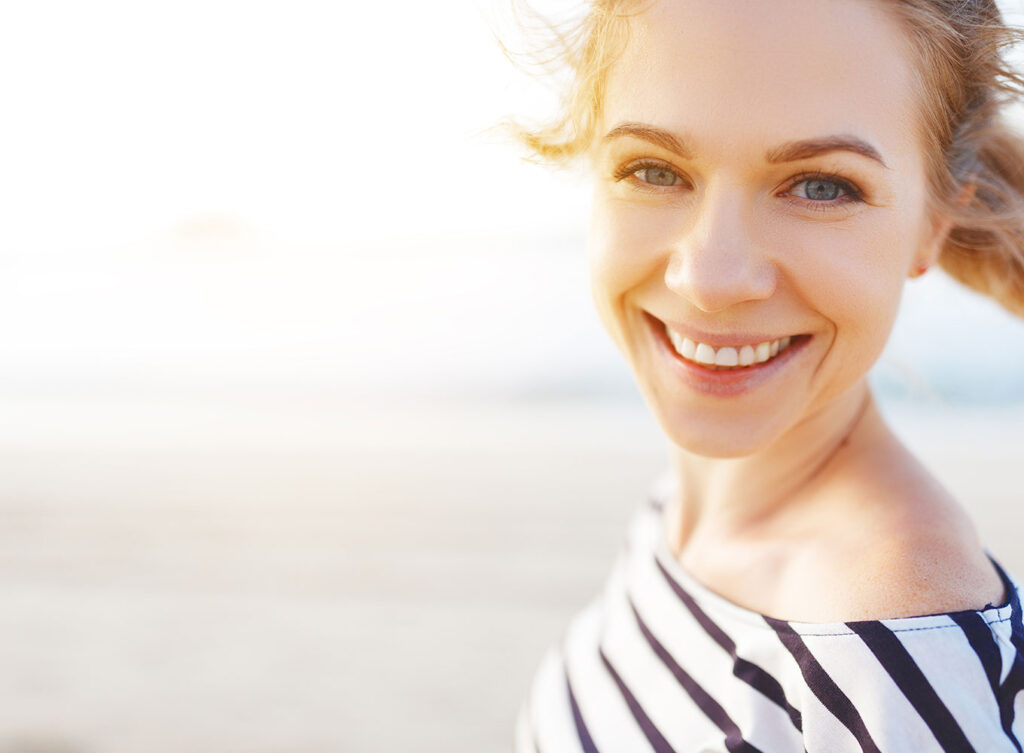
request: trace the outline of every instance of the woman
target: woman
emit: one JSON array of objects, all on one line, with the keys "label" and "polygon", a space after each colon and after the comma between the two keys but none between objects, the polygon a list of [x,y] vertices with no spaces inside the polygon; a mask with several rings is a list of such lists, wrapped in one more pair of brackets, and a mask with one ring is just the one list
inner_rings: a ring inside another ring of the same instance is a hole
[{"label": "woman", "polygon": [[588,160],[596,185],[589,247],[593,295],[603,323],[634,373],[646,401],[671,442],[671,483],[639,511],[605,590],[573,622],[541,664],[516,726],[518,751],[661,752],[1019,751],[1024,734],[1024,632],[1016,582],[988,554],[963,510],[886,428],[865,379],[890,334],[904,283],[935,264],[1019,314],[1024,313],[1024,146],[1001,125],[999,108],[1023,83],[998,56],[1015,37],[990,0],[653,0],[646,2],[596,0],[566,53],[577,74],[561,121],[521,135],[542,158]]}]

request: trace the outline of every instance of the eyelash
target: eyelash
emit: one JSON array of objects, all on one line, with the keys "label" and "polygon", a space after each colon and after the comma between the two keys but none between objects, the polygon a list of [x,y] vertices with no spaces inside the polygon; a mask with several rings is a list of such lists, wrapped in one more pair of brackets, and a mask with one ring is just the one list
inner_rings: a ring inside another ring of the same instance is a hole
[{"label": "eyelash", "polygon": [[802,203],[813,211],[827,211],[831,207],[839,206],[843,204],[863,201],[863,192],[856,186],[849,181],[837,175],[819,172],[803,172],[794,177],[786,191],[792,191],[794,187],[804,182],[812,180],[821,180],[836,184],[843,191],[844,195],[836,199],[827,201],[816,201],[797,197]]},{"label": "eyelash", "polygon": [[[681,175],[665,163],[657,161],[641,160],[642,161],[628,163],[617,168],[613,173],[613,177],[617,182],[634,175],[644,169],[658,169],[671,172],[681,179]],[[654,189],[659,188],[641,181],[642,185]]]},{"label": "eyelash", "polygon": [[[844,195],[836,199],[826,201],[805,199],[795,197],[804,206],[812,211],[826,212],[835,207],[851,202],[863,202],[863,192],[849,181],[839,176],[827,173],[810,171],[812,172],[801,172],[792,179],[786,191],[792,191],[795,186],[810,180],[824,180],[835,184],[843,191]],[[656,169],[670,172],[685,182],[682,176],[666,163],[650,160],[644,160],[623,165],[615,170],[612,177],[617,181],[632,177],[644,169]],[[669,188],[675,188],[679,186],[658,186],[638,180],[632,184],[639,189],[654,192]]]}]

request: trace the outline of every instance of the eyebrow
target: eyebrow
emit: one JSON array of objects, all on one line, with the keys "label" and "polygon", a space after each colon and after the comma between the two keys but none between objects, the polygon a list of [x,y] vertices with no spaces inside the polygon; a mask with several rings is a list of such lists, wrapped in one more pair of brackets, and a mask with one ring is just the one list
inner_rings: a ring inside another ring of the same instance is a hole
[{"label": "eyebrow", "polygon": [[607,142],[621,137],[632,136],[652,143],[676,154],[685,159],[692,159],[692,153],[685,143],[672,133],[663,129],[638,123],[627,123],[617,125],[604,135],[603,141]]},{"label": "eyebrow", "polygon": [[[888,167],[878,151],[868,143],[856,137],[847,135],[832,135],[823,137],[787,142],[769,150],[765,156],[767,162],[775,164],[802,160],[837,151],[847,151],[875,161],[887,169]],[[627,135],[647,141],[674,153],[685,159],[693,159],[693,152],[684,141],[671,132],[651,125],[627,122],[614,126],[603,138],[604,143]]]}]

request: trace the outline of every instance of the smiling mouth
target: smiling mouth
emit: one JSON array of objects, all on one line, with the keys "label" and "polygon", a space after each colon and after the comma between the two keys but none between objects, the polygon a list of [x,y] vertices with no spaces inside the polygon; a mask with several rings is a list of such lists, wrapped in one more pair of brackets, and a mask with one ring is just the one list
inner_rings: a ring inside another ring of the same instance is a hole
[{"label": "smiling mouth", "polygon": [[787,350],[801,345],[811,338],[810,334],[789,335],[771,340],[742,345],[713,347],[682,336],[667,327],[664,322],[650,316],[657,330],[671,348],[682,360],[708,371],[753,371],[770,363]]}]

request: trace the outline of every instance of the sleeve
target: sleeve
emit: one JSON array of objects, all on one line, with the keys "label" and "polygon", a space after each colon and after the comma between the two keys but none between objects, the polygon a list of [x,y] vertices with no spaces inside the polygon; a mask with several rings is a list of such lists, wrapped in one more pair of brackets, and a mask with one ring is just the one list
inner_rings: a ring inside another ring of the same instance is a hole
[{"label": "sleeve", "polygon": [[781,636],[798,664],[803,678],[803,734],[807,753],[941,753],[1023,753],[1024,732],[1024,634],[1018,613],[1008,607],[998,612],[963,612],[902,620],[849,622],[849,632],[821,634],[791,632]]}]

